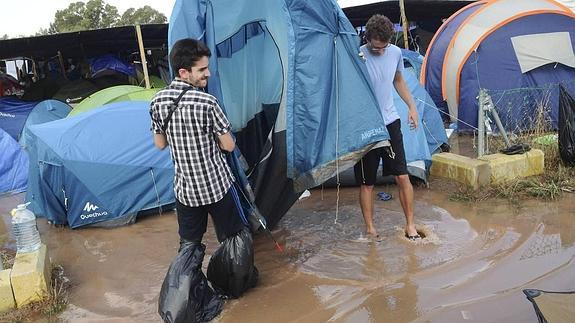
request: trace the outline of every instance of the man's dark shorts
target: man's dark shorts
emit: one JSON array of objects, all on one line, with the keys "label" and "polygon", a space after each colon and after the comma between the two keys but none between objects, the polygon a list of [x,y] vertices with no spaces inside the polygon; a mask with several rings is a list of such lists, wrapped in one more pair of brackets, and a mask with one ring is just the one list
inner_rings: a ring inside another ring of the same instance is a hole
[{"label": "man's dark shorts", "polygon": [[383,159],[383,176],[390,175],[404,175],[408,174],[402,135],[401,128],[401,124],[399,119],[386,126],[390,137],[391,147],[382,147],[374,149],[368,152],[354,167],[355,178],[357,183],[363,185],[375,185],[377,177],[377,172],[381,159]]},{"label": "man's dark shorts", "polygon": [[207,220],[208,212],[211,216],[216,230],[217,237],[220,242],[240,231],[245,226],[242,222],[232,194],[231,187],[226,194],[221,200],[211,204],[195,207],[191,207],[183,204],[176,199],[176,207],[179,226],[179,234],[181,238],[191,241],[201,241],[207,228]]}]

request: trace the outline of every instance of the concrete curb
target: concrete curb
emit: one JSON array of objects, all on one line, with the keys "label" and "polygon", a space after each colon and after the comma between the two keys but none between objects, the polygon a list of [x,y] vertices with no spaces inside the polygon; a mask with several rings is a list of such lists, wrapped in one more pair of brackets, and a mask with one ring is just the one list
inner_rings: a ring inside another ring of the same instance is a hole
[{"label": "concrete curb", "polygon": [[51,268],[46,246],[42,244],[39,250],[27,253],[17,253],[15,259],[12,269],[0,270],[0,312],[5,312],[28,304],[32,302],[41,300],[48,295],[50,279],[51,279]]},{"label": "concrete curb", "polygon": [[544,171],[544,152],[538,149],[533,149],[525,154],[512,155],[496,154],[486,155],[476,159],[450,153],[440,153],[432,155],[432,165],[430,171],[430,175],[451,179],[476,189],[486,185],[498,184],[510,180],[542,174]]}]

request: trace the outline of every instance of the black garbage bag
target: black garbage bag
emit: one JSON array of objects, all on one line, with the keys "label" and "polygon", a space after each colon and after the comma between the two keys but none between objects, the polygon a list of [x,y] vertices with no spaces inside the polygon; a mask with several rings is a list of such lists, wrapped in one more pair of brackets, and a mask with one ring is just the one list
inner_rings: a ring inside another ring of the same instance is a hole
[{"label": "black garbage bag", "polygon": [[205,253],[205,245],[197,242],[186,242],[181,245],[179,253],[171,264],[162,285],[159,300],[159,313],[165,323],[183,323],[206,322],[211,320],[217,316],[222,311],[223,301],[214,291],[209,285],[206,277],[201,270],[203,260]]},{"label": "black garbage bag", "polygon": [[560,86],[559,110],[558,125],[558,133],[559,151],[561,158],[566,165],[575,166],[575,101],[564,88]]},{"label": "black garbage bag", "polygon": [[208,279],[216,291],[221,294],[232,298],[238,298],[247,290],[255,286],[258,279],[258,271],[254,264],[253,240],[249,229],[246,228],[223,241],[221,245],[212,256],[208,265],[207,274]]}]

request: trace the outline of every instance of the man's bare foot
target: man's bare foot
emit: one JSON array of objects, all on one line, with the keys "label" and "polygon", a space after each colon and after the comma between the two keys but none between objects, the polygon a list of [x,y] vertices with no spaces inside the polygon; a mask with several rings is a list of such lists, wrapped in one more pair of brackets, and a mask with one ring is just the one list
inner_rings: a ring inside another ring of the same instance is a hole
[{"label": "man's bare foot", "polygon": [[415,226],[411,226],[406,228],[405,233],[406,238],[410,240],[415,241],[422,238],[415,228]]}]

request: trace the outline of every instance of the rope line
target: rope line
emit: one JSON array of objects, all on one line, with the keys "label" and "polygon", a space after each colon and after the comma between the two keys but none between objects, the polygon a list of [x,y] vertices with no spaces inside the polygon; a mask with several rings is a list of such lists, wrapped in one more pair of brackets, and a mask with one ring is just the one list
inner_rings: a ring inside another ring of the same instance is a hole
[{"label": "rope line", "polygon": [[159,191],[158,193],[157,185],[155,179],[154,173],[152,168],[151,167],[150,172],[152,177],[154,188],[157,198],[157,202],[159,210],[159,214],[161,217],[162,213],[162,206],[160,202]]}]

